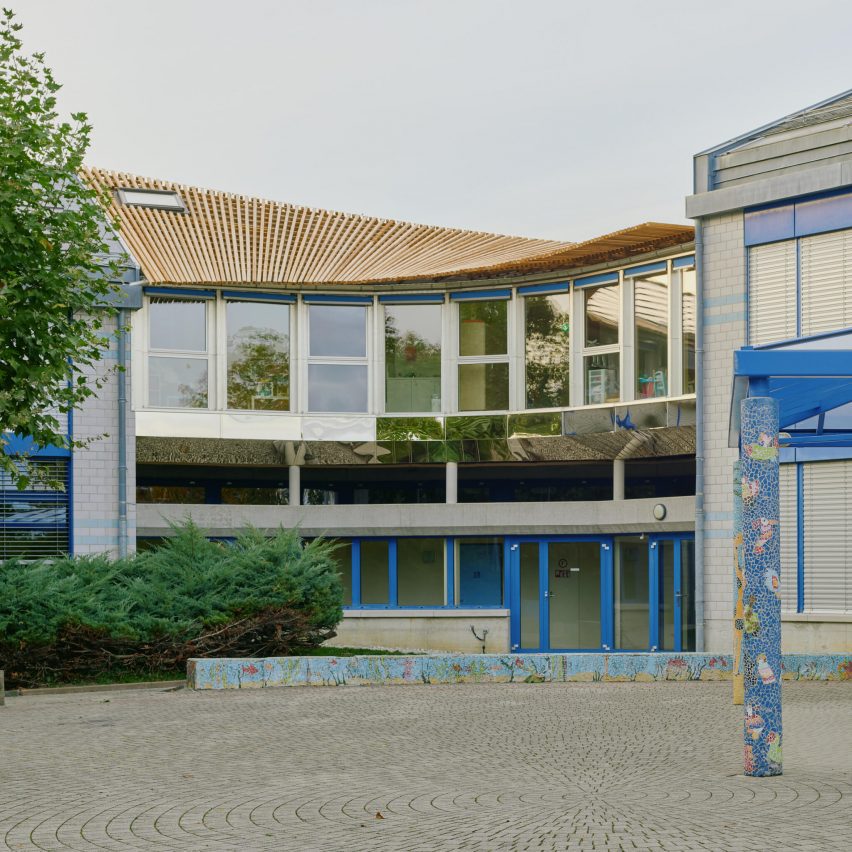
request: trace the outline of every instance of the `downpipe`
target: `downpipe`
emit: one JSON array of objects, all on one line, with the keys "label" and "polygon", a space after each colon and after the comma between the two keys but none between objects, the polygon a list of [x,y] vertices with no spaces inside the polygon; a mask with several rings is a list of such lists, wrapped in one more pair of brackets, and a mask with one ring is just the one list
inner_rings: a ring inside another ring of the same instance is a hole
[{"label": "downpipe", "polygon": [[696,651],[703,651],[705,647],[705,584],[704,580],[705,548],[705,478],[704,474],[705,456],[705,423],[703,407],[704,403],[704,332],[703,313],[704,291],[703,268],[703,229],[701,219],[696,219],[695,226],[696,287],[696,389],[697,393],[696,412],[696,437],[695,458],[696,470],[695,493],[695,633]]},{"label": "downpipe", "polygon": [[128,512],[127,489],[127,389],[126,373],[127,357],[126,353],[127,343],[126,325],[127,321],[127,310],[118,309],[118,331],[117,350],[118,373],[117,377],[118,409],[118,556],[123,559],[128,555]]}]

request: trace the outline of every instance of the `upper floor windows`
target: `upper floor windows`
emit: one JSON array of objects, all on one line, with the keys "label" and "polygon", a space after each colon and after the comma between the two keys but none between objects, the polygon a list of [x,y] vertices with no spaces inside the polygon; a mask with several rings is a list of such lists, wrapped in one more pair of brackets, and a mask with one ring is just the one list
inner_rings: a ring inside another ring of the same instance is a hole
[{"label": "upper floor windows", "polygon": [[668,394],[668,368],[669,354],[668,350],[669,326],[668,318],[669,304],[668,274],[663,274],[634,279],[633,285],[634,317],[635,329],[634,342],[635,364],[635,398],[664,397]]},{"label": "upper floor windows", "polygon": [[585,288],[582,292],[585,320],[584,374],[585,404],[597,404],[619,401],[621,382],[620,335],[621,315],[621,284],[615,283],[602,286]]},{"label": "upper floor windows", "polygon": [[852,327],[852,229],[814,235],[773,243],[751,246],[748,255],[749,328],[749,344],[756,345]]},{"label": "upper floor windows", "polygon": [[568,292],[538,296],[532,295],[524,298],[525,396],[525,408],[566,407],[570,405],[570,296]]},{"label": "upper floor windows", "polygon": [[490,411],[509,410],[509,345],[508,341],[509,303],[507,299],[476,301],[462,301],[458,303],[458,411]]},{"label": "upper floor windows", "polygon": [[384,306],[385,384],[385,411],[391,413],[409,413],[442,412],[441,368],[443,304],[389,304]]},{"label": "upper floor windows", "polygon": [[208,406],[209,361],[208,346],[208,313],[206,300],[183,298],[154,297],[150,301],[148,307],[149,324],[148,393],[149,405],[160,407],[204,408]]},{"label": "upper floor windows", "polygon": [[144,310],[134,320],[139,333],[134,337],[141,381],[133,383],[141,407],[249,412],[422,415],[550,409],[672,396],[695,392],[695,279],[687,258],[673,270],[665,260],[619,273],[606,273],[572,286],[568,282],[475,293],[354,295],[302,294],[150,288]]},{"label": "upper floor windows", "polygon": [[290,304],[229,300],[225,304],[225,315],[227,358],[227,406],[232,409],[289,411],[290,407]]},{"label": "upper floor windows", "polygon": [[308,410],[318,412],[360,413],[368,411],[368,362],[367,331],[368,309],[365,305],[309,304],[308,309],[308,333],[309,337],[307,378]]}]

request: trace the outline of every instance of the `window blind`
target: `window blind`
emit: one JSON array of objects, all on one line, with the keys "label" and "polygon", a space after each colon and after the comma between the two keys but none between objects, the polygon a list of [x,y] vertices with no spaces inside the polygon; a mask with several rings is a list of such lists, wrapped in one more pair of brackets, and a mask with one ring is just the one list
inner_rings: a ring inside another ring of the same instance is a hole
[{"label": "window blind", "polygon": [[779,341],[795,337],[797,312],[796,303],[796,244],[795,239],[781,242],[751,247],[748,253],[749,295],[749,344],[756,345]]},{"label": "window blind", "polygon": [[849,612],[852,608],[852,505],[852,461],[843,460],[808,464],[804,466],[804,509],[803,516],[804,546],[805,610],[816,612]]},{"label": "window blind", "polygon": [[804,336],[841,329],[852,326],[852,229],[806,237],[801,240],[801,332]]}]

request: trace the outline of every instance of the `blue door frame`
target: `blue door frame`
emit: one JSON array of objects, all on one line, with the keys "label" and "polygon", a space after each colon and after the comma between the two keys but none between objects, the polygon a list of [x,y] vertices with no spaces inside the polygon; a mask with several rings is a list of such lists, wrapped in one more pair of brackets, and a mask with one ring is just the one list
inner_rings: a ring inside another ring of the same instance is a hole
[{"label": "blue door frame", "polygon": [[[582,651],[611,649],[614,635],[612,602],[613,594],[613,538],[609,536],[519,536],[506,539],[509,556],[508,565],[509,569],[510,637],[512,650],[529,651]],[[598,542],[600,546],[601,645],[597,648],[551,648],[549,641],[550,599],[547,545],[561,542]],[[538,544],[539,608],[539,648],[521,648],[520,545],[525,543]]]},{"label": "blue door frame", "polygon": [[649,646],[652,651],[660,649],[660,625],[659,616],[660,604],[664,591],[661,587],[660,580],[662,573],[662,566],[660,561],[661,543],[671,543],[673,548],[673,615],[674,647],[666,650],[683,651],[682,643],[683,629],[683,603],[684,591],[682,587],[682,542],[694,540],[694,533],[672,533],[668,534],[653,535],[649,536],[649,596],[650,600],[649,623]]},{"label": "blue door frame", "polygon": [[[552,651],[619,651],[614,646],[614,570],[615,540],[613,536],[517,536],[506,539],[509,592],[511,647],[513,651],[547,652]],[[558,542],[596,542],[600,543],[601,625],[601,640],[599,648],[551,648],[549,641],[550,597],[547,545]],[[660,542],[670,542],[673,548],[674,559],[673,596],[674,648],[666,650],[682,651],[683,591],[681,587],[682,571],[682,541],[694,540],[694,533],[672,533],[648,536],[649,594],[649,627],[648,650],[657,650],[660,645],[659,611],[662,591],[660,584],[661,569],[660,558]],[[539,648],[521,647],[520,545],[525,543],[538,544],[539,616]]]}]

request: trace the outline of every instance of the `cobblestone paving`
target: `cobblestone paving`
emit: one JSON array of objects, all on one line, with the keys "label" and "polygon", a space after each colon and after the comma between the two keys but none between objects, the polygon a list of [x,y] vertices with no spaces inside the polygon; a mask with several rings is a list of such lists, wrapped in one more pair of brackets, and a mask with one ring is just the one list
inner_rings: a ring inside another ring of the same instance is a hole
[{"label": "cobblestone paving", "polygon": [[277,689],[233,692],[143,691],[10,698],[0,712],[0,844],[14,850],[429,850],[655,849],[660,850],[837,850],[849,847],[852,797],[852,689],[849,684],[793,683],[784,685],[784,777],[748,780],[741,773],[741,709],[730,705],[730,684],[569,684]]}]

